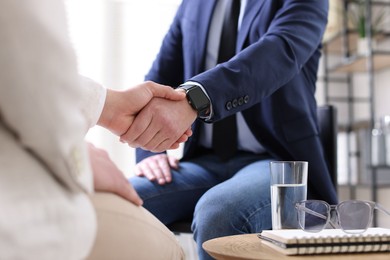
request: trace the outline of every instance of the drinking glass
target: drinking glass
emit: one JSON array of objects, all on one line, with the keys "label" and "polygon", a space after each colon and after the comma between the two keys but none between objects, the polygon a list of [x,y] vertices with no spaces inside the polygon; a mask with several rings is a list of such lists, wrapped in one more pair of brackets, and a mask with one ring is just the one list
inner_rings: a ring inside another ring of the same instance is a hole
[{"label": "drinking glass", "polygon": [[295,229],[299,228],[299,225],[297,211],[295,207],[296,203],[305,200],[307,196],[307,184],[308,162],[302,161],[270,161],[271,185],[271,203],[272,225],[272,230],[283,229]]}]

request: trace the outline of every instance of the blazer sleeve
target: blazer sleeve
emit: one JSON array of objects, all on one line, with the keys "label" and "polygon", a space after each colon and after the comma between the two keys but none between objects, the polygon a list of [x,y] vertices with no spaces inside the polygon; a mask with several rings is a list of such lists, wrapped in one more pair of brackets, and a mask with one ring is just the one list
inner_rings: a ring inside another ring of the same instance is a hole
[{"label": "blazer sleeve", "polygon": [[20,144],[21,148],[27,151],[40,162],[67,188],[73,190],[92,191],[92,177],[88,155],[84,140],[84,136],[90,126],[96,122],[104,102],[104,89],[79,76],[77,70],[76,58],[67,33],[64,3],[58,0],[45,0],[44,4],[39,1],[26,1],[21,4],[17,1],[6,0],[0,2],[0,58],[0,113],[3,122]]},{"label": "blazer sleeve", "polygon": [[[195,76],[190,80],[198,82],[204,86],[212,102],[214,115],[212,121],[218,120],[248,108],[268,97],[290,81],[301,72],[313,55],[318,58],[322,37],[326,27],[328,11],[328,1],[306,0],[282,0],[280,1],[266,1],[262,10],[258,17],[252,21],[243,20],[242,28],[246,22],[253,22],[249,33],[245,37],[251,44],[242,50],[229,61],[221,64],[210,70]],[[247,97],[247,104],[230,110],[225,109],[226,102],[238,97]],[[315,75],[317,64],[312,64],[308,74]],[[223,85],[224,91],[219,90]],[[265,27],[266,29],[256,29]]]}]

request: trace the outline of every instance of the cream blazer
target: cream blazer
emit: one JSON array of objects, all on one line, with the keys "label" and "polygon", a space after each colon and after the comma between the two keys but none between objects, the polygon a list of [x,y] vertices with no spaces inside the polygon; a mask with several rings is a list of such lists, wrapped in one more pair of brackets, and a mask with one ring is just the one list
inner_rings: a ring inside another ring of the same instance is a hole
[{"label": "cream blazer", "polygon": [[93,191],[92,176],[84,136],[90,127],[95,124],[101,112],[105,97],[105,89],[78,75],[75,55],[68,36],[63,0],[0,0],[0,259],[81,259],[86,257],[93,244],[96,231],[95,213],[86,193]]}]

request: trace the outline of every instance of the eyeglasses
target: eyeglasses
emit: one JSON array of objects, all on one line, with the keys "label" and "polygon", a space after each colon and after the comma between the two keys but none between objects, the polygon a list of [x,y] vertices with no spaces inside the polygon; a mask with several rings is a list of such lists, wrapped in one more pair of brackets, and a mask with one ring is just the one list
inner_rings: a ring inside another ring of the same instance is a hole
[{"label": "eyeglasses", "polygon": [[371,224],[375,208],[390,216],[390,212],[378,203],[368,201],[352,200],[344,201],[336,205],[329,205],[327,202],[318,200],[306,200],[294,204],[298,212],[298,221],[302,230],[310,232],[319,232],[329,225],[334,228],[340,228],[346,233],[356,234],[365,232]]}]

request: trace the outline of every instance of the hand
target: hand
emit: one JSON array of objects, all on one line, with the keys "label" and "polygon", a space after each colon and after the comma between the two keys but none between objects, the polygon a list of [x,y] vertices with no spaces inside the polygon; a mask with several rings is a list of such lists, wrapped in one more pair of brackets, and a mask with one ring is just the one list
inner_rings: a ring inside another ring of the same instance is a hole
[{"label": "hand", "polygon": [[153,98],[142,110],[136,117],[133,123],[125,134],[121,136],[121,140],[127,141],[131,147],[138,147],[155,152],[165,151],[167,147],[178,146],[177,140],[179,140],[185,132],[188,136],[188,129],[197,117],[197,113],[189,104],[186,100],[175,101],[159,98]]},{"label": "hand", "polygon": [[[185,93],[182,91],[176,91],[171,87],[162,85],[149,81],[123,91],[107,89],[107,95],[103,110],[97,124],[106,128],[118,136],[125,134],[133,122],[135,117],[140,110],[146,106],[153,97],[158,97],[176,101],[185,99]],[[185,136],[182,138],[185,139],[189,137]],[[177,140],[183,140],[178,138]]]},{"label": "hand", "polygon": [[122,173],[111,160],[105,150],[100,149],[89,143],[88,148],[93,174],[94,186],[96,191],[109,192],[116,194],[138,206],[142,205],[143,203],[142,199],[140,198],[135,190]]},{"label": "hand", "polygon": [[158,154],[144,159],[135,166],[135,175],[148,178],[151,181],[156,181],[157,179],[158,184],[163,185],[172,181],[171,168],[178,169],[179,165],[179,160],[173,156],[169,156],[165,154]]}]

